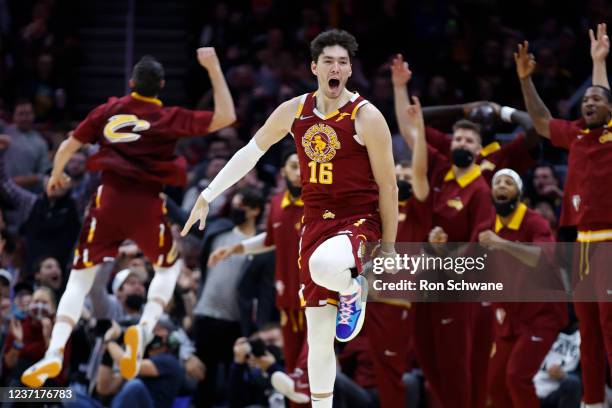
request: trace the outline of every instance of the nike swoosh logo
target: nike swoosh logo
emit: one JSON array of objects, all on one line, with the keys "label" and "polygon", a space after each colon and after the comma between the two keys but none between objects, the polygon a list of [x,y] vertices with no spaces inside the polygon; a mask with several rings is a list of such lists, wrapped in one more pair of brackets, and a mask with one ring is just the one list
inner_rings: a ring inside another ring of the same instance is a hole
[{"label": "nike swoosh logo", "polygon": [[394,352],[389,350],[385,350],[384,353],[385,357],[386,356],[392,357],[397,355],[397,352]]},{"label": "nike swoosh logo", "polygon": [[441,319],[441,324],[444,325],[450,324],[453,320],[453,318],[449,318],[447,319]]},{"label": "nike swoosh logo", "polygon": [[276,222],[274,223],[273,224],[273,228],[277,228],[281,226],[282,224],[282,222]]},{"label": "nike swoosh logo", "polygon": [[315,116],[313,115],[306,116],[302,115],[300,116],[300,120],[304,120],[307,119],[312,118]]},{"label": "nike swoosh logo", "polygon": [[531,341],[536,342],[541,342],[544,340],[540,337],[534,336],[531,336]]}]

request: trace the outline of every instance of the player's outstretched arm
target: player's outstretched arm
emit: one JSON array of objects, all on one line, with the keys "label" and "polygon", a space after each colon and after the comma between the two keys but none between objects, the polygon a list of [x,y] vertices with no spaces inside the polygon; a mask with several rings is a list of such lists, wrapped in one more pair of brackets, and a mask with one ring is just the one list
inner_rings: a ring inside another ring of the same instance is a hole
[{"label": "player's outstretched arm", "polygon": [[199,196],[181,233],[182,237],[186,235],[194,224],[199,220],[199,229],[203,231],[209,208],[209,203],[247,174],[270,147],[282,139],[289,133],[294,116],[298,108],[299,98],[294,98],[283,103],[273,112],[265,123],[256,133],[249,143],[237,152],[216,176],[209,185]]},{"label": "player's outstretched arm", "polygon": [[425,137],[425,129],[424,120],[419,99],[413,96],[412,98],[414,103],[407,108],[407,114],[414,125],[413,127],[414,131],[413,138],[414,142],[414,146],[412,150],[412,188],[416,199],[423,202],[429,194],[429,184],[427,176],[427,143]]},{"label": "player's outstretched arm", "polygon": [[527,41],[518,45],[518,49],[514,56],[517,72],[519,78],[524,99],[527,110],[533,122],[534,127],[539,134],[544,137],[550,138],[549,129],[549,123],[552,118],[550,112],[541,99],[538,94],[533,83],[531,76],[535,69],[536,64],[535,57],[529,53],[529,45]]},{"label": "player's outstretched arm", "polygon": [[214,108],[214,113],[209,128],[209,132],[213,132],[224,127],[231,125],[236,119],[235,109],[232,97],[220,66],[219,60],[213,47],[203,47],[197,49],[197,57],[200,65],[207,70],[213,90]]},{"label": "player's outstretched arm", "polygon": [[64,185],[68,181],[67,177],[64,173],[64,168],[74,153],[78,151],[83,145],[80,141],[73,137],[72,132],[70,132],[68,138],[61,143],[55,155],[53,167],[50,178],[47,185],[47,194],[50,194],[54,190]]},{"label": "player's outstretched arm", "polygon": [[610,45],[610,41],[607,32],[607,27],[605,23],[597,25],[597,31],[596,35],[592,29],[589,30],[589,34],[591,46],[591,56],[593,63],[592,84],[598,86],[602,86],[610,90],[610,86],[607,74],[606,59],[609,53]]},{"label": "player's outstretched arm", "polygon": [[382,234],[383,252],[394,252],[394,245],[397,233],[398,217],[398,189],[395,174],[390,130],[381,112],[371,104],[367,104],[358,111],[355,124],[357,133],[364,140],[368,153],[374,177],[379,189],[379,206],[382,224]]}]

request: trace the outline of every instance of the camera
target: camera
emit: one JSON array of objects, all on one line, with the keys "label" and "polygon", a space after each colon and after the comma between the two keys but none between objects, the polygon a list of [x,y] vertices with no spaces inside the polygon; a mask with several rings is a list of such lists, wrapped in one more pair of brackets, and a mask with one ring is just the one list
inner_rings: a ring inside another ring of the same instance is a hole
[{"label": "camera", "polygon": [[257,338],[253,338],[248,341],[251,348],[251,354],[256,357],[260,357],[264,355],[265,355],[267,348],[266,344],[264,342],[261,338],[255,337]]}]

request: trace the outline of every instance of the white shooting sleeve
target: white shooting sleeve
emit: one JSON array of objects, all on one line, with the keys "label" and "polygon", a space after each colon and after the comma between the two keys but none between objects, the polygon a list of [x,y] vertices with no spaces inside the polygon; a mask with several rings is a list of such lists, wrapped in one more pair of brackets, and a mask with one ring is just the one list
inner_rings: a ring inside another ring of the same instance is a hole
[{"label": "white shooting sleeve", "polygon": [[265,151],[260,149],[253,138],[248,144],[234,154],[234,155],[201,194],[202,197],[209,203],[233,185],[247,174],[250,170],[254,168],[259,159],[264,155]]}]

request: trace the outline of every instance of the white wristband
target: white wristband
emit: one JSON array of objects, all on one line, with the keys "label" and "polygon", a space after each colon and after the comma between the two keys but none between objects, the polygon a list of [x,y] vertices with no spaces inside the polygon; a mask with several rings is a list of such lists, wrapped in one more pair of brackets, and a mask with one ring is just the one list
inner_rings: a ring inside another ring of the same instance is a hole
[{"label": "white wristband", "polygon": [[501,119],[505,122],[510,123],[512,122],[511,116],[516,110],[517,109],[511,107],[505,106],[503,106],[500,111],[500,115]]},{"label": "white wristband", "polygon": [[223,168],[212,181],[206,189],[201,193],[201,197],[209,203],[247,174],[250,170],[254,168],[258,160],[262,157],[265,152],[259,148],[253,138],[249,143],[238,151]]}]

